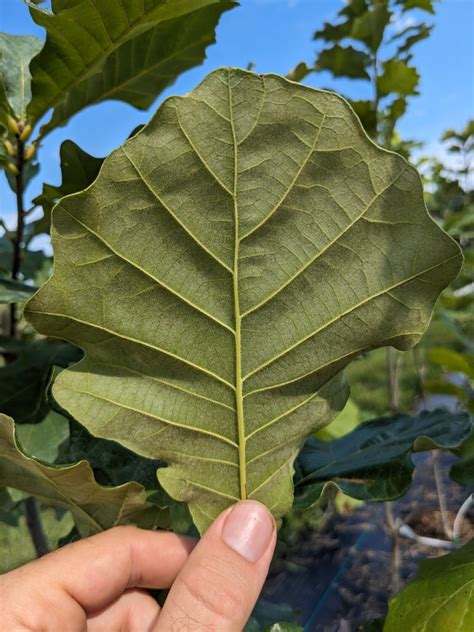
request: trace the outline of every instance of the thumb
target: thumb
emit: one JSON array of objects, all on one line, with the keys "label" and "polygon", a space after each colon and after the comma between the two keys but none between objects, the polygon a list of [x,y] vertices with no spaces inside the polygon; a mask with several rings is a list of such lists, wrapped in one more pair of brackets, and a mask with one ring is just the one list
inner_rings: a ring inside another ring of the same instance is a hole
[{"label": "thumb", "polygon": [[276,531],[274,519],[264,505],[255,501],[241,501],[221,514],[212,525],[195,548],[174,582],[159,618],[155,632],[183,629],[210,629],[222,632],[236,632],[243,629],[256,602],[266,577],[276,543]]}]

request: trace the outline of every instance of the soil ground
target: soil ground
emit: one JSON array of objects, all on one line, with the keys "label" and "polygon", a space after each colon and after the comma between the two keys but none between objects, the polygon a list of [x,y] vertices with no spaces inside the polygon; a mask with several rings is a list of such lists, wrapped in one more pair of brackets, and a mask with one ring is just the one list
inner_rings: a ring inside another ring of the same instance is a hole
[{"label": "soil ground", "polygon": [[[419,559],[445,554],[442,549],[423,546],[404,538],[399,538],[400,565],[398,574],[394,569],[392,540],[387,526],[383,504],[367,504],[350,513],[332,515],[321,530],[303,529],[295,541],[281,548],[264,589],[264,599],[277,604],[287,603],[293,609],[299,622],[305,625],[305,632],[355,632],[360,624],[385,615],[393,583],[399,581],[400,587],[416,574]],[[446,539],[442,526],[430,454],[415,454],[416,467],[414,481],[409,491],[402,499],[393,502],[393,514],[401,519],[420,535]],[[449,468],[455,459],[449,454],[443,453],[439,459],[451,525],[459,508],[470,492],[454,483],[448,477]],[[470,512],[463,525],[463,541],[474,537],[474,512]]]}]

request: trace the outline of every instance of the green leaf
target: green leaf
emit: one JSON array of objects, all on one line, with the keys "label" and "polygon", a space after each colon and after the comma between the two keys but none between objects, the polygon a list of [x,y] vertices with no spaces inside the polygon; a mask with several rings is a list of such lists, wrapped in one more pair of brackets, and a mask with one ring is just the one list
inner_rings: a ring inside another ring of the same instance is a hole
[{"label": "green leaf", "polygon": [[397,55],[409,52],[414,45],[419,42],[429,37],[433,28],[433,25],[419,24],[415,32],[406,38],[405,42],[397,48]]},{"label": "green leaf", "polygon": [[414,9],[418,9],[423,10],[434,15],[435,13],[434,7],[433,5],[435,0],[397,0],[397,4],[402,6],[404,11],[406,11]]},{"label": "green leaf", "polygon": [[[0,522],[0,574],[5,573],[35,559],[36,555],[29,531],[26,522],[25,517],[21,515],[18,521],[18,525],[10,525]],[[73,527],[73,521],[70,513],[66,512],[62,516],[58,516],[54,509],[46,509],[41,512],[42,525],[51,551],[57,549],[62,538],[66,537],[70,532]]]},{"label": "green leaf", "polygon": [[379,94],[382,97],[393,93],[405,96],[417,94],[416,89],[418,85],[420,77],[415,67],[409,67],[405,61],[391,59],[383,63],[383,74],[377,78],[377,82]]},{"label": "green leaf", "polygon": [[50,225],[51,211],[56,202],[62,197],[82,190],[88,187],[96,178],[104,159],[91,156],[72,141],[67,140],[62,143],[60,151],[62,182],[59,186],[44,184],[42,193],[33,200],[34,204],[42,206],[44,214],[42,218],[28,225],[30,239],[39,234],[50,231]]},{"label": "green leaf", "polygon": [[414,632],[471,632],[474,628],[474,539],[460,549],[443,556],[421,561],[417,577],[389,602],[389,609],[383,632],[399,632],[403,630]]},{"label": "green leaf", "polygon": [[337,42],[345,38],[350,36],[352,24],[351,20],[348,20],[342,23],[334,25],[330,23],[326,22],[321,30],[315,32],[313,38],[315,40],[321,39],[327,42]]},{"label": "green leaf", "polygon": [[[33,278],[47,259],[46,254],[42,251],[37,251],[25,250],[23,253],[21,271],[22,275],[27,279]],[[11,275],[13,250],[11,241],[5,236],[0,237],[0,275]]]},{"label": "green leaf", "polygon": [[350,34],[352,38],[359,40],[366,44],[373,52],[377,51],[383,39],[385,29],[390,20],[392,13],[383,3],[375,6],[370,10],[355,18],[352,27]]},{"label": "green leaf", "polygon": [[88,358],[60,375],[52,389],[55,400],[94,435],[114,440],[142,456],[166,461],[170,466],[159,469],[159,480],[171,497],[188,502],[198,528],[202,531],[219,512],[241,496],[262,500],[280,517],[292,504],[292,463],[305,437],[329,423],[348,396],[340,370],[362,351],[389,343],[405,350],[420,340],[439,292],[458,272],[461,261],[459,247],[427,216],[418,173],[401,158],[377,147],[368,139],[347,103],[332,93],[312,89],[272,75],[262,76],[239,70],[221,69],[211,74],[191,95],[166,100],[150,124],[107,158],[96,181],[86,191],[62,199],[53,214],[54,276],[25,307],[28,319],[39,331],[68,339],[85,350]]},{"label": "green leaf", "polygon": [[73,463],[83,459],[87,459],[94,471],[96,478],[100,483],[108,485],[120,485],[131,480],[139,482],[147,489],[158,489],[158,482],[156,476],[157,468],[163,466],[162,462],[142,457],[126,449],[121,445],[111,441],[94,437],[75,421],[70,420],[70,433],[67,442],[62,446],[59,458],[61,463]]},{"label": "green leaf", "polygon": [[27,301],[35,291],[35,288],[13,280],[0,278],[0,304],[9,304]]},{"label": "green leaf", "polygon": [[429,393],[447,395],[455,397],[463,401],[466,395],[465,391],[462,387],[447,380],[437,379],[431,379],[429,380],[425,380],[424,385],[424,390]]},{"label": "green leaf", "polygon": [[[22,172],[22,177],[23,189],[26,189],[30,182],[39,172],[40,168],[39,163],[35,160],[29,160],[26,164]],[[8,171],[5,171],[6,178],[10,188],[15,194],[17,191],[17,181],[15,176]]]},{"label": "green leaf", "polygon": [[280,623],[275,623],[270,626],[266,628],[266,632],[303,632],[303,627],[297,624],[286,622],[278,622]]},{"label": "green leaf", "polygon": [[436,347],[429,350],[428,355],[430,361],[443,367],[449,370],[462,373],[474,379],[474,366],[472,357],[465,355],[447,348]]},{"label": "green leaf", "polygon": [[367,4],[367,0],[348,0],[345,7],[340,10],[339,14],[347,16],[350,18],[356,17],[361,15],[369,10],[369,5]]},{"label": "green leaf", "polygon": [[16,488],[35,496],[46,504],[62,507],[71,511],[80,533],[84,537],[120,524],[136,523],[157,512],[146,502],[144,488],[135,481],[118,487],[102,487],[96,483],[90,465],[85,460],[70,466],[48,466],[26,455],[18,444],[15,435],[15,427],[12,419],[0,413],[0,485]]},{"label": "green leaf", "polygon": [[41,39],[31,36],[19,36],[0,33],[0,93],[3,92],[4,98],[0,97],[0,120],[4,120],[5,116],[9,109],[18,119],[26,121],[26,111],[31,99],[31,78],[29,68],[30,61],[41,49],[44,43]]},{"label": "green leaf", "polygon": [[318,56],[315,67],[319,70],[328,70],[336,77],[340,77],[344,76],[352,78],[359,78],[370,79],[367,69],[370,63],[370,57],[365,53],[357,50],[350,46],[343,47],[337,44],[332,47],[321,51]]},{"label": "green leaf", "polygon": [[349,399],[344,408],[328,426],[316,433],[316,438],[321,441],[330,441],[334,439],[337,439],[356,429],[361,421],[361,412],[353,400]]},{"label": "green leaf", "polygon": [[472,426],[469,415],[462,413],[456,414],[439,410],[431,412],[423,412],[415,417],[400,415],[389,418],[382,418],[360,424],[356,429],[340,438],[330,442],[311,439],[306,443],[298,458],[299,472],[297,505],[303,507],[313,505],[326,490],[327,485],[334,486],[353,498],[369,501],[391,500],[404,494],[410,486],[414,469],[411,457],[413,451],[426,450],[434,448],[457,448],[469,434]]},{"label": "green leaf", "polygon": [[359,118],[365,130],[370,137],[375,138],[377,131],[377,113],[373,101],[367,100],[349,100],[350,104]]},{"label": "green leaf", "polygon": [[315,68],[307,66],[307,64],[301,61],[294,69],[288,73],[287,77],[288,79],[296,82],[301,81],[307,77],[310,74],[315,71]]},{"label": "green leaf", "polygon": [[462,486],[465,486],[470,488],[474,487],[474,429],[456,452],[456,454],[461,458],[450,468],[450,478]]},{"label": "green leaf", "polygon": [[81,358],[80,350],[66,343],[40,340],[25,346],[20,351],[18,357],[15,361],[0,367],[0,412],[15,417],[18,423],[36,423],[45,417],[50,410],[46,397],[46,389],[54,366],[65,367]]},{"label": "green leaf", "polygon": [[[17,424],[16,431],[17,438],[23,449],[28,455],[36,459],[46,462],[53,463],[59,455],[59,446],[69,437],[69,424],[67,419],[56,412],[51,410],[42,422],[34,424]],[[129,480],[134,480],[132,476]],[[85,458],[84,454],[81,458]]]},{"label": "green leaf", "polygon": [[222,13],[236,6],[236,2],[224,0],[182,0],[175,2],[124,0],[74,0],[74,2],[57,2],[53,4],[54,14],[31,6],[31,14],[36,24],[46,29],[46,43],[44,49],[32,62],[33,88],[33,100],[27,113],[37,121],[50,109],[54,109],[52,119],[43,129],[43,134],[66,123],[71,116],[90,105],[111,99],[123,101],[141,109],[147,109],[162,91],[173,82],[179,74],[203,62],[206,47],[215,41],[215,29]]}]

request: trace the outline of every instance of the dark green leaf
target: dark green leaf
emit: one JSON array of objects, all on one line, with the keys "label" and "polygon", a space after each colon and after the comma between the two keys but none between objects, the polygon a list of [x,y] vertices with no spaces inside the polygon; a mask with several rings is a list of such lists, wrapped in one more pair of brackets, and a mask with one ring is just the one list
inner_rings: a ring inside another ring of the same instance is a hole
[{"label": "dark green leaf", "polygon": [[418,9],[423,10],[430,13],[434,15],[435,14],[434,5],[435,0],[396,0],[396,4],[403,6],[403,11],[406,11],[414,9]]},{"label": "dark green leaf", "polygon": [[474,429],[471,433],[455,453],[460,457],[459,461],[457,462],[451,467],[450,474],[451,479],[458,483],[459,485],[474,488]]},{"label": "dark green leaf", "polygon": [[459,447],[471,430],[471,420],[466,413],[455,414],[440,410],[431,412],[423,412],[415,417],[404,415],[378,419],[361,424],[355,430],[339,439],[328,442],[311,439],[306,443],[298,458],[301,479],[297,480],[297,505],[309,506],[318,500],[328,484],[335,485],[347,495],[363,500],[372,501],[390,500],[401,496],[410,487],[414,466],[411,459],[412,450]]},{"label": "dark green leaf", "polygon": [[417,31],[411,35],[407,37],[405,41],[402,45],[398,47],[397,51],[397,55],[399,55],[407,52],[417,43],[429,37],[433,28],[433,25],[428,25],[422,24],[417,27]]},{"label": "dark green leaf", "polygon": [[418,85],[420,77],[416,69],[407,65],[404,61],[391,59],[383,63],[383,74],[379,76],[377,82],[379,94],[382,97],[393,93],[405,96],[417,94],[416,89]]},{"label": "dark green leaf", "polygon": [[345,7],[340,11],[340,15],[344,15],[350,18],[359,16],[363,14],[369,10],[369,6],[367,0],[348,0]]},{"label": "dark green leaf", "polygon": [[349,100],[350,104],[359,118],[365,130],[370,137],[375,138],[377,130],[377,115],[374,103],[373,101],[365,100]]},{"label": "dark green leaf", "polygon": [[353,38],[363,42],[374,52],[377,51],[383,39],[385,29],[389,22],[392,14],[385,4],[378,4],[368,11],[354,19],[350,35]]},{"label": "dark green leaf", "polygon": [[365,53],[357,50],[350,46],[344,47],[337,44],[332,47],[324,50],[319,53],[315,66],[319,70],[329,70],[335,77],[340,77],[344,76],[354,78],[361,78],[370,79],[367,68],[370,64],[370,57]]},{"label": "dark green leaf", "polygon": [[0,412],[15,417],[18,423],[36,423],[45,417],[49,410],[46,394],[46,388],[49,382],[53,366],[65,367],[81,358],[81,353],[78,349],[67,343],[53,342],[46,340],[40,340],[24,347],[15,361],[0,368]]},{"label": "dark green leaf", "polygon": [[157,468],[163,466],[162,462],[142,457],[128,450],[118,443],[94,437],[83,427],[74,420],[70,420],[70,431],[69,438],[62,447],[59,458],[61,463],[74,463],[85,458],[90,464],[98,481],[102,484],[109,485],[119,485],[132,480],[139,482],[147,489],[158,489],[158,483],[156,475]]},{"label": "dark green leaf", "polygon": [[389,602],[389,608],[383,632],[471,632],[474,628],[474,539],[460,549],[443,556],[421,561],[417,576]]},{"label": "dark green leaf", "polygon": [[[21,271],[22,275],[27,279],[32,279],[46,261],[47,257],[43,251],[37,251],[25,250],[23,253]],[[13,249],[11,241],[5,236],[0,237],[0,275],[10,275],[12,267],[12,263]]]},{"label": "dark green leaf", "polygon": [[72,141],[67,140],[62,143],[60,151],[62,182],[59,186],[44,184],[42,194],[33,200],[34,204],[43,206],[43,217],[28,226],[30,238],[38,234],[49,232],[51,212],[54,205],[60,198],[87,188],[96,178],[104,159],[91,156]]},{"label": "dark green leaf", "polygon": [[13,280],[9,279],[0,278],[0,304],[8,304],[22,302],[26,301],[35,292],[35,288]]},{"label": "dark green leaf", "polygon": [[337,42],[349,36],[351,31],[352,22],[349,20],[343,23],[334,25],[330,23],[326,22],[321,30],[315,32],[313,38],[315,40],[321,39],[327,42]]},{"label": "dark green leaf", "polygon": [[387,117],[391,124],[391,128],[393,129],[400,118],[405,114],[407,106],[407,100],[403,97],[399,97],[393,101],[387,109]]},{"label": "dark green leaf", "polygon": [[54,108],[52,120],[43,128],[43,133],[65,124],[70,117],[87,106],[109,99],[121,100],[141,109],[147,109],[162,91],[173,82],[179,74],[203,61],[206,47],[215,41],[215,28],[222,13],[234,7],[236,3],[225,0],[181,0],[177,2],[122,0],[79,0],[72,2],[53,2],[53,14],[34,7],[29,8],[34,21],[46,30],[46,43],[44,49],[33,61],[31,67],[33,78],[33,99],[28,110],[30,116],[38,121],[49,109]]}]

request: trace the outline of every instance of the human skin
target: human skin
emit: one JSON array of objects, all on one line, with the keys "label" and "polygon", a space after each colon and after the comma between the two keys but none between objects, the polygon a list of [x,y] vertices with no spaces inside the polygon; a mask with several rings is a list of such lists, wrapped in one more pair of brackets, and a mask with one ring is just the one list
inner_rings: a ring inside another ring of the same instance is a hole
[{"label": "human skin", "polygon": [[[167,632],[189,631],[236,632],[242,630],[254,606],[266,577],[276,542],[276,530],[273,518],[264,506],[254,501],[241,501],[221,514],[199,541],[166,532],[148,531],[130,527],[118,527],[72,544],[0,577],[0,605],[1,629],[16,632]],[[147,588],[171,588],[162,609],[148,593]]]}]

